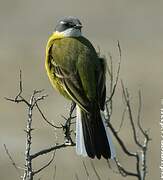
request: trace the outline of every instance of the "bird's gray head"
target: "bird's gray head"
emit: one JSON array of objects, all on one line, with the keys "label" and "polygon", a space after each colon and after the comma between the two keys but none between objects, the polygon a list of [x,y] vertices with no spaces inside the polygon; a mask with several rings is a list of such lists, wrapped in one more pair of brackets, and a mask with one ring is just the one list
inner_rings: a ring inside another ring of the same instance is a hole
[{"label": "bird's gray head", "polygon": [[81,31],[82,25],[79,19],[75,17],[71,16],[67,16],[69,17],[65,17],[60,20],[57,25],[55,29],[56,32],[63,33],[65,37],[72,37],[70,36],[76,37],[81,36]]}]

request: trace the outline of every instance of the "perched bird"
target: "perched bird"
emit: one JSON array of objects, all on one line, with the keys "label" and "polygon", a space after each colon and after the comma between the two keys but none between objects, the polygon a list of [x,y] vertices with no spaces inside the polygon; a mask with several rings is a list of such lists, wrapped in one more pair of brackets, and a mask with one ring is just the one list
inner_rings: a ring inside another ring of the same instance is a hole
[{"label": "perched bird", "polygon": [[76,105],[76,150],[77,154],[85,156],[89,156],[91,158],[98,157],[96,158],[100,159],[102,155],[106,159],[115,157],[115,151],[113,146],[112,141],[105,124],[103,114],[105,103],[106,94],[105,77],[105,60],[99,57],[95,49],[88,39],[82,36],[81,29],[82,25],[78,18],[70,16],[62,18],[58,23],[53,34],[49,38],[46,49],[46,58],[45,65],[48,76],[52,85],[56,89],[65,97],[73,101]]}]

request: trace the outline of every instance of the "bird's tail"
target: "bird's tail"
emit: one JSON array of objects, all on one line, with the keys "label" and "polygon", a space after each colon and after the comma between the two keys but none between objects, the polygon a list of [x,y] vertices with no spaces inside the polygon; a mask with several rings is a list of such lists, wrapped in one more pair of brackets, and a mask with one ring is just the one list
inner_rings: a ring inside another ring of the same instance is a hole
[{"label": "bird's tail", "polygon": [[99,160],[101,157],[102,156],[107,159],[110,158],[114,158],[115,156],[115,151],[110,134],[109,134],[108,130],[104,121],[104,114],[99,110],[92,114],[89,114],[83,111],[77,106],[76,112],[77,116],[76,123],[76,150],[77,154],[85,156],[90,156],[88,157],[93,158],[96,156]]}]

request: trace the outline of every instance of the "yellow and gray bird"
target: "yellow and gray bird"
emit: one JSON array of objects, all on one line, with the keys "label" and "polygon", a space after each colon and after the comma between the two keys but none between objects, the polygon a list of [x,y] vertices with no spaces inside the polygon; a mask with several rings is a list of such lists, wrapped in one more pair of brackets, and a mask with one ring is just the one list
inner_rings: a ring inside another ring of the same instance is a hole
[{"label": "yellow and gray bird", "polygon": [[102,155],[106,159],[115,157],[115,152],[110,135],[104,121],[104,110],[106,94],[105,75],[105,68],[106,64],[104,59],[99,57],[95,49],[89,40],[82,35],[81,31],[82,25],[79,19],[75,17],[69,16],[61,19],[56,26],[55,30],[49,39],[47,44],[46,51],[46,58],[45,65],[48,76],[53,87],[59,91],[64,97],[72,101],[76,104],[76,150],[77,154],[85,156],[89,156],[91,158],[98,157],[96,158],[100,159]]}]

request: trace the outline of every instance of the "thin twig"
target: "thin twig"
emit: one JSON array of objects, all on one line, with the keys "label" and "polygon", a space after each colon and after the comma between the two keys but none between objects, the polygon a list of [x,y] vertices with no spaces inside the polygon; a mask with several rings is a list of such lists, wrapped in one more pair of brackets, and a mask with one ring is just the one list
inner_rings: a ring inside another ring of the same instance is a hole
[{"label": "thin twig", "polygon": [[141,95],[141,91],[139,89],[138,95],[139,99],[138,97],[139,101],[138,112],[137,123],[140,130],[145,137],[146,137],[146,134],[141,125],[140,120],[141,111],[142,105]]},{"label": "thin twig", "polygon": [[91,165],[95,173],[98,180],[102,180],[101,179],[93,163],[91,159],[90,161]]},{"label": "thin twig", "polygon": [[56,178],[56,164],[54,167],[53,180],[57,179]]},{"label": "thin twig", "polygon": [[138,174],[137,174],[133,172],[131,172],[125,169],[120,163],[116,157],[115,159],[114,159],[118,168],[120,174],[124,177],[129,176],[133,176],[138,177]]},{"label": "thin twig", "polygon": [[33,99],[36,101],[33,103],[33,107],[37,105],[36,104],[37,102],[45,99],[48,95],[46,94],[41,96]]},{"label": "thin twig", "polygon": [[87,167],[84,161],[83,160],[83,165],[86,173],[87,179],[88,180],[90,179],[89,176],[90,178],[89,173]]},{"label": "thin twig", "polygon": [[112,92],[113,87],[112,89],[113,86],[113,62],[111,54],[109,52],[109,58],[110,62],[109,67],[106,63],[107,67],[108,73],[110,77],[110,95]]},{"label": "thin twig", "polygon": [[79,180],[79,178],[76,172],[75,175],[75,179],[78,180]]},{"label": "thin twig", "polygon": [[22,73],[20,69],[19,80],[19,91],[17,95],[16,95],[14,99],[5,97],[6,100],[17,103],[23,102],[27,105],[30,106],[29,102],[24,98],[21,96],[23,90],[22,81]]},{"label": "thin twig", "polygon": [[108,125],[112,132],[114,136],[117,140],[119,144],[124,152],[125,153],[129,156],[131,156],[136,157],[136,153],[130,152],[125,145],[123,141],[119,136],[114,128],[110,122]]},{"label": "thin twig", "polygon": [[37,101],[35,104],[37,108],[43,119],[43,120],[51,126],[57,129],[62,129],[63,127],[62,126],[58,126],[54,125],[49,121],[47,119],[38,105]]},{"label": "thin twig", "polygon": [[27,105],[30,106],[30,105],[27,100],[26,101],[23,97],[19,96],[21,99],[18,100],[17,98],[16,101],[14,97],[14,99],[5,97],[4,98],[9,101],[16,103],[20,103],[23,102]]},{"label": "thin twig", "polygon": [[[118,47],[120,58],[119,59],[118,66],[118,70],[117,71],[115,83],[112,89],[113,89],[111,94],[109,98],[106,102],[106,103],[110,102],[110,101],[115,93],[116,87],[118,82],[120,70],[121,64],[121,48],[118,40]],[[113,71],[110,71],[110,72],[112,75],[111,74],[112,80],[110,81],[113,81],[113,76],[112,78],[113,75]]]},{"label": "thin twig", "polygon": [[118,130],[115,131],[118,133],[119,133],[123,125],[125,117],[125,114],[127,110],[127,108],[125,108],[122,114],[122,117],[120,125]]},{"label": "thin twig", "polygon": [[16,164],[14,160],[8,150],[8,149],[5,144],[3,144],[5,151],[9,158],[12,164],[16,170],[16,171],[18,174],[20,178],[21,172],[20,174],[19,168]]},{"label": "thin twig", "polygon": [[110,169],[111,169],[111,165],[108,159],[106,160],[108,161],[106,161],[109,168]]},{"label": "thin twig", "polygon": [[125,100],[126,105],[128,109],[129,119],[131,123],[132,130],[135,143],[141,148],[142,148],[142,146],[140,142],[138,141],[138,137],[137,137],[135,125],[133,119],[132,112],[130,104],[129,95],[129,91],[128,93],[127,87],[125,90],[123,82],[121,81],[123,95]]},{"label": "thin twig", "polygon": [[54,151],[52,156],[48,163],[44,165],[44,166],[37,170],[33,172],[33,175],[37,174],[42,171],[42,170],[46,168],[53,162],[55,155],[55,151]]},{"label": "thin twig", "polygon": [[19,80],[19,92],[17,96],[15,97],[15,101],[18,100],[18,99],[22,93],[23,89],[22,82],[22,71],[20,69]]}]

